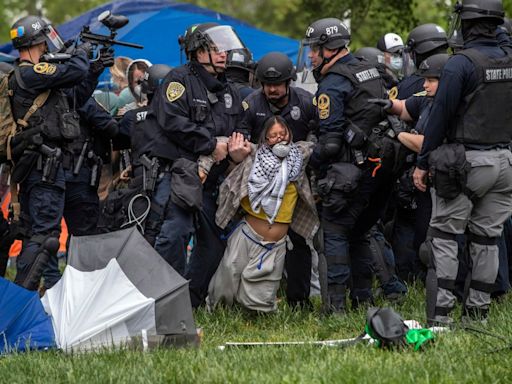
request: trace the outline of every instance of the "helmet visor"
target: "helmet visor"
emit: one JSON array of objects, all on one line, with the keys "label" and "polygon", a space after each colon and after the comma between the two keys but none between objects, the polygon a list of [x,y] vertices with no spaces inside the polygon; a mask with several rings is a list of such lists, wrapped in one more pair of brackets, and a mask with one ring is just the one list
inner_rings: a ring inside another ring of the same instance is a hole
[{"label": "helmet visor", "polygon": [[44,29],[43,32],[46,38],[46,40],[48,47],[48,51],[52,53],[57,52],[62,50],[65,46],[64,42],[56,30],[51,25],[47,25]]},{"label": "helmet visor", "polygon": [[416,67],[414,61],[414,52],[410,49],[405,48],[402,52],[402,67],[400,75],[403,77],[407,77],[415,73],[416,71]]},{"label": "helmet visor", "polygon": [[238,36],[233,29],[229,26],[217,26],[209,29],[204,32],[207,36],[210,44],[210,48],[218,52],[225,52],[236,49],[242,49],[246,48]]}]

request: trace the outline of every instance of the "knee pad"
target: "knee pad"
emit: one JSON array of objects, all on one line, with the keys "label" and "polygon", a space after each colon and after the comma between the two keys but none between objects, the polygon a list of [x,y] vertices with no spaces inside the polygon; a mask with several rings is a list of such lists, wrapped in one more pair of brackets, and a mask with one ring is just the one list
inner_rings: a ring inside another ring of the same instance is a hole
[{"label": "knee pad", "polygon": [[433,263],[433,257],[431,240],[427,240],[421,244],[419,249],[418,254],[420,260],[426,267],[430,268]]},{"label": "knee pad", "polygon": [[56,254],[60,246],[59,238],[54,234],[44,237],[38,235],[31,237],[30,241],[32,241],[40,244],[39,248],[36,251],[31,265],[26,274],[18,284],[29,290],[37,290],[43,272],[46,267],[51,256]]}]

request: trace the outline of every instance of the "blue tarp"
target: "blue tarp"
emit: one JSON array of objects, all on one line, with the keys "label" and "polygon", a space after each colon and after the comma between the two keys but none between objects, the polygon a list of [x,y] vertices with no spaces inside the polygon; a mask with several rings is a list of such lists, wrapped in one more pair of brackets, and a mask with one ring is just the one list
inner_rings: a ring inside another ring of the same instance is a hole
[{"label": "blue tarp", "polygon": [[36,291],[29,291],[7,280],[0,277],[0,354],[7,353],[13,351],[25,351],[28,349],[43,349],[55,347],[54,334],[51,319],[46,313]]},{"label": "blue tarp", "polygon": [[[116,56],[127,56],[133,58],[146,58],[155,64],[162,63],[174,66],[180,65],[180,53],[177,40],[179,35],[183,34],[187,27],[193,24],[207,22],[216,22],[233,26],[241,38],[253,53],[256,60],[270,51],[279,51],[287,54],[295,63],[298,52],[299,44],[297,40],[284,37],[265,32],[237,19],[222,14],[189,4],[179,3],[168,0],[123,0],[112,2],[96,8],[58,27],[59,32],[65,40],[77,36],[83,25],[90,25],[93,32],[107,34],[108,30],[97,21],[97,17],[102,11],[109,10],[115,14],[121,14],[129,17],[130,21],[128,25],[119,30],[117,39],[124,41],[142,44],[145,48],[141,50],[116,46]],[[0,48],[2,52],[13,54],[12,45],[6,44]]]}]

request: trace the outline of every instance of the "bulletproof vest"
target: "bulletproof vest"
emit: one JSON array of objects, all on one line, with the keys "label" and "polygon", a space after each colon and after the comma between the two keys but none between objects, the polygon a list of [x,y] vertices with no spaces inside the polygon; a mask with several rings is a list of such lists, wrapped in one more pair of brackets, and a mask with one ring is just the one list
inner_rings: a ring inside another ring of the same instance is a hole
[{"label": "bulletproof vest", "polygon": [[508,145],[512,138],[512,109],[509,104],[512,93],[512,55],[508,54],[500,58],[490,58],[475,49],[468,49],[456,53],[466,56],[473,64],[479,80],[474,91],[464,97],[457,111],[454,125],[450,130],[448,136],[449,141],[467,144],[475,144],[484,146],[498,144]]},{"label": "bulletproof vest", "polygon": [[[46,142],[59,145],[64,142],[77,139],[80,135],[79,118],[77,112],[70,110],[67,96],[63,90],[55,89],[50,92],[50,94],[44,105],[35,112],[29,119],[27,129],[34,128],[40,128],[42,135]],[[15,76],[11,76],[9,80],[9,85],[13,91],[12,104],[12,112],[15,120],[23,118],[28,110],[32,105],[38,94],[34,94],[29,87],[22,79],[18,67],[15,70]]]},{"label": "bulletproof vest", "polygon": [[361,129],[365,134],[369,135],[375,126],[384,119],[381,107],[375,104],[368,103],[368,99],[373,98],[386,98],[386,94],[384,82],[378,69],[366,62],[360,60],[356,58],[347,63],[341,63],[337,62],[329,69],[328,73],[335,73],[346,77],[351,83],[354,89],[354,93],[347,103],[345,114],[349,121]]}]

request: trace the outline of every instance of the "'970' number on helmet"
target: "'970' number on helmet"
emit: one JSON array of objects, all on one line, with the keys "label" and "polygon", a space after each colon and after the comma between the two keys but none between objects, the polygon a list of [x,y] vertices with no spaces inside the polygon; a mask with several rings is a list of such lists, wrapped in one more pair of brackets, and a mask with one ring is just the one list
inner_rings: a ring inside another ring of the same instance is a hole
[{"label": "'970' number on helmet", "polygon": [[332,27],[327,27],[326,29],[326,33],[327,35],[331,35],[337,33],[338,33],[338,27],[336,26],[330,26]]}]

